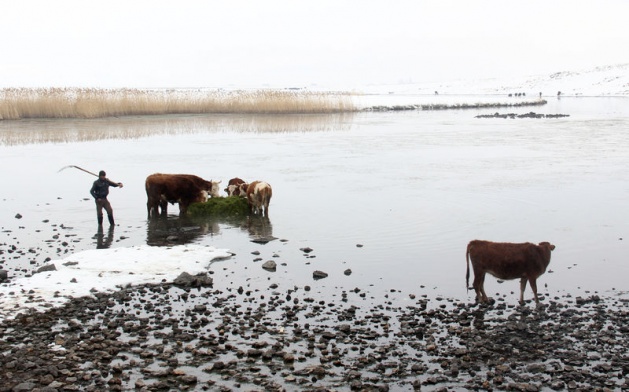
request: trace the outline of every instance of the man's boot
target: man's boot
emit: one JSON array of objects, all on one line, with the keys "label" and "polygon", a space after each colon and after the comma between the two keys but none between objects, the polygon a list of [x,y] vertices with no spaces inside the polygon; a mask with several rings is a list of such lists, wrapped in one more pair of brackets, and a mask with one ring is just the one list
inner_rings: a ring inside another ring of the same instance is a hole
[{"label": "man's boot", "polygon": [[114,221],[113,215],[108,215],[108,218],[110,225],[114,225],[115,224]]},{"label": "man's boot", "polygon": [[99,216],[97,217],[98,221],[98,225],[101,226],[102,226],[103,222],[103,216]]}]

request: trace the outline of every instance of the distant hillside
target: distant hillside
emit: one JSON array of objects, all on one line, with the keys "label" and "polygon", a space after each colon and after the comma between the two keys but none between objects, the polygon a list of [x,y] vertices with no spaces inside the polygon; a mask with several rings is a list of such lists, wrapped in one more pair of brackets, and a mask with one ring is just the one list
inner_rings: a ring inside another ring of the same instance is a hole
[{"label": "distant hillside", "polygon": [[610,96],[629,95],[629,64],[620,64],[622,65],[604,66],[597,67],[593,69],[582,71],[563,71],[544,76],[531,77],[509,83],[505,83],[501,86],[495,86],[492,88],[494,92],[527,91],[535,92],[536,91],[542,92],[546,95],[551,93],[556,94],[561,90],[561,95],[580,96]]},{"label": "distant hillside", "polygon": [[592,69],[579,71],[564,71],[553,73],[549,75],[542,75],[503,79],[496,78],[476,80],[454,80],[449,82],[385,85],[368,87],[368,92],[403,94],[494,94],[503,95],[523,93],[528,97],[538,97],[540,92],[545,96],[556,96],[560,90],[562,96],[629,96],[629,64],[620,64],[618,65],[600,66]]}]

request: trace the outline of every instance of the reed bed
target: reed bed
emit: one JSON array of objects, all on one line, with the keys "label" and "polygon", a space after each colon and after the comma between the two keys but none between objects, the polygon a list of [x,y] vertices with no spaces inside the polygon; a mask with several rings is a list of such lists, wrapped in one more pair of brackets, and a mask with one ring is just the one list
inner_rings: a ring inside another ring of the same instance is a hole
[{"label": "reed bed", "polygon": [[351,95],[344,93],[273,90],[239,90],[235,91],[217,90],[147,89],[45,88],[37,89],[13,88],[0,90],[0,120],[10,120],[44,118],[86,119],[140,115],[239,113],[248,114],[319,114],[352,112],[357,110],[352,102]]}]

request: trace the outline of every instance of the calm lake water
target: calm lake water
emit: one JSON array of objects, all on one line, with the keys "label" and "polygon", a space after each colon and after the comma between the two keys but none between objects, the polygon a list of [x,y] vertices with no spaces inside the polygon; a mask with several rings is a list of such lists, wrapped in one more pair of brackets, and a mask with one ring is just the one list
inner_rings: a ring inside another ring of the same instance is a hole
[{"label": "calm lake water", "polygon": [[[381,294],[394,289],[419,295],[473,300],[465,285],[465,247],[471,239],[516,242],[550,242],[556,245],[548,272],[537,281],[541,292],[551,296],[593,294],[627,297],[629,269],[629,103],[625,98],[565,98],[538,107],[497,109],[366,113],[338,116],[174,116],[93,120],[0,122],[0,222],[3,232],[0,242],[20,241],[21,246],[45,248],[52,224],[64,224],[75,251],[97,248],[94,204],[88,192],[94,177],[75,169],[58,170],[68,165],[77,165],[91,171],[106,170],[109,178],[125,183],[124,189],[112,189],[110,198],[118,224],[113,234],[111,247],[161,243],[175,231],[182,240],[229,249],[238,255],[220,263],[226,278],[217,285],[267,285],[272,281],[288,287],[310,285],[320,293],[336,293],[357,287]],[[169,222],[147,223],[144,178],[155,172],[196,174],[207,179],[227,181],[233,177],[270,182],[274,189],[269,222],[235,222],[205,220],[202,225],[177,219],[177,206],[172,206]],[[478,119],[477,114],[530,112],[571,115],[555,119]],[[489,295],[502,295],[515,304],[519,283],[487,279],[485,287]],[[276,273],[263,271],[251,252],[258,250],[262,260],[274,259],[279,265]],[[278,237],[264,246],[250,241],[260,234]],[[328,279],[313,281],[313,270],[328,272]],[[21,262],[2,255],[6,264]],[[306,247],[314,249],[308,256],[299,250]]]}]

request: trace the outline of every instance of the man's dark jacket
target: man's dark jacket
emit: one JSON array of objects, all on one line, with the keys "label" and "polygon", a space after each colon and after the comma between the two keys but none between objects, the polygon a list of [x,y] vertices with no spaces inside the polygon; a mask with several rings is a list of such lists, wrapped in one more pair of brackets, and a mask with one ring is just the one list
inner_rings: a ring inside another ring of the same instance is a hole
[{"label": "man's dark jacket", "polygon": [[106,199],[108,195],[109,191],[109,186],[118,187],[118,184],[114,183],[108,179],[103,180],[99,179],[94,181],[93,185],[89,193],[96,199]]}]

